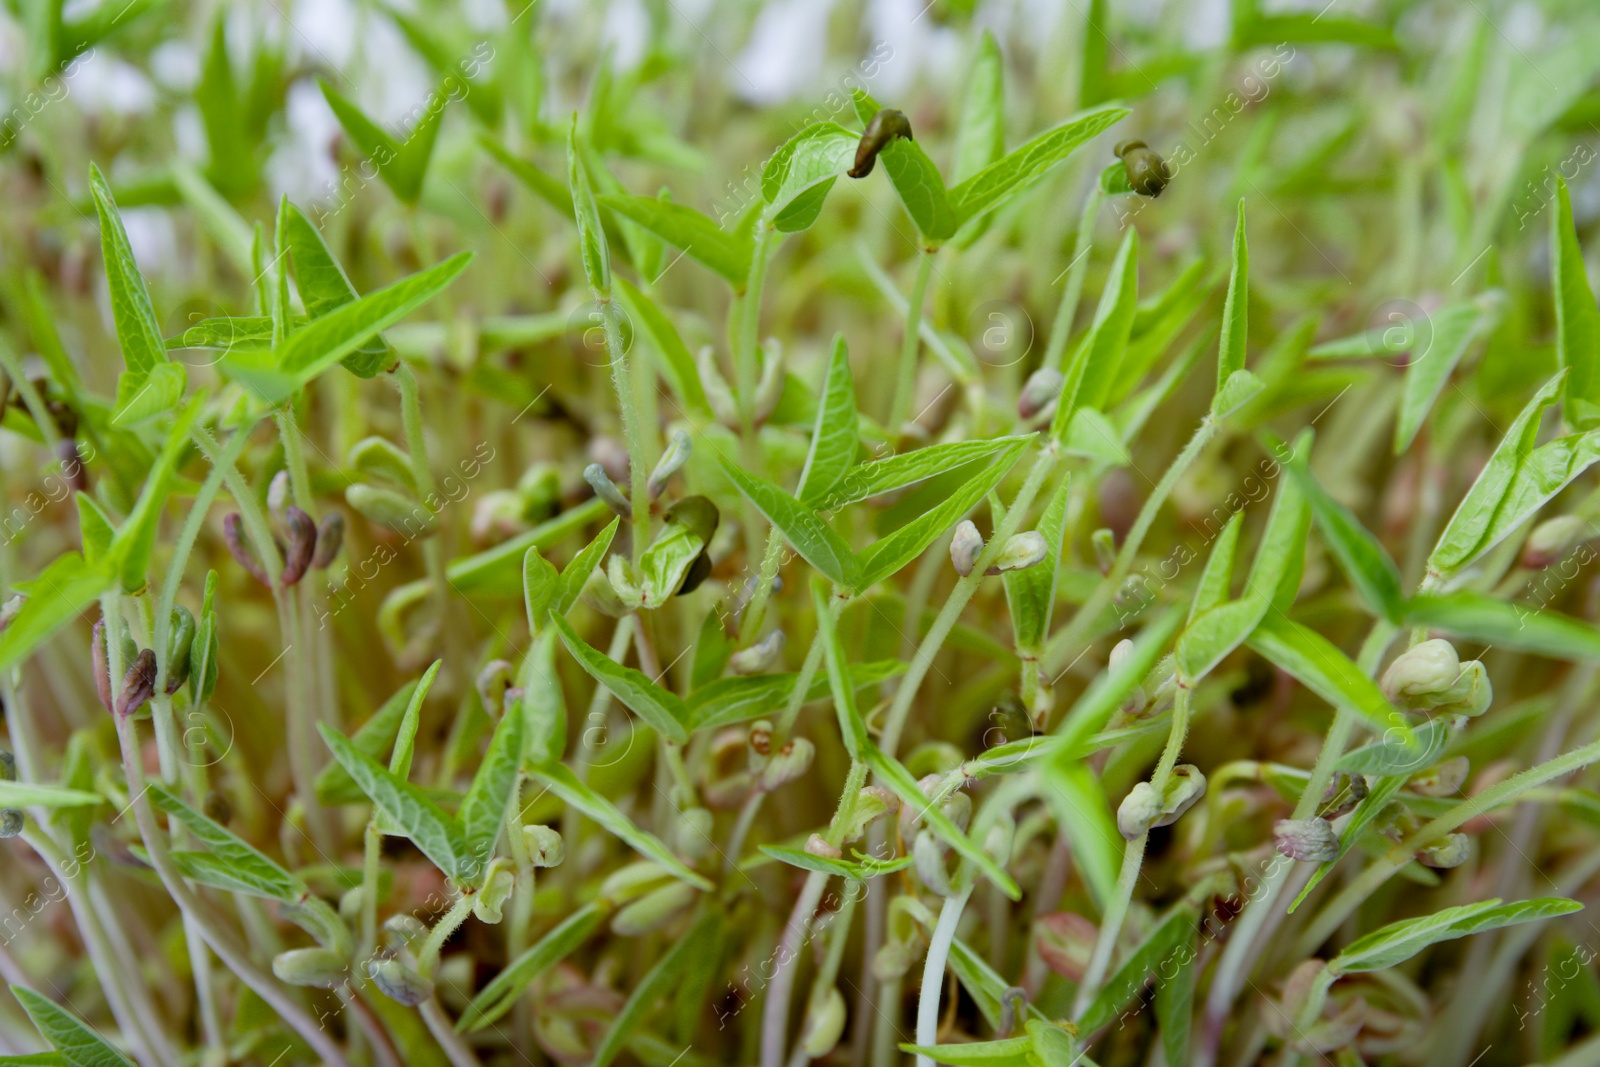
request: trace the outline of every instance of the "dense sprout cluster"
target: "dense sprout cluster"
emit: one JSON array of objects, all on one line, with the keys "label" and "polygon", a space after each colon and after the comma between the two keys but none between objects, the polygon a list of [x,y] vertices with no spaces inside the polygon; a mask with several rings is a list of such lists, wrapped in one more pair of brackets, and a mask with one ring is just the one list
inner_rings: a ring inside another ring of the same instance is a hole
[{"label": "dense sprout cluster", "polygon": [[153,1067],[223,1064],[927,1067],[1600,1063],[1600,980],[1585,903],[1600,893],[1595,538],[1600,510],[1600,315],[1583,252],[1599,219],[1600,17],[1566,0],[1487,5],[1397,0],[1312,11],[1234,0],[1225,20],[1180,4],[733,4],[201,4],[36,0],[0,10],[0,491],[6,499],[0,555],[0,1062]]}]

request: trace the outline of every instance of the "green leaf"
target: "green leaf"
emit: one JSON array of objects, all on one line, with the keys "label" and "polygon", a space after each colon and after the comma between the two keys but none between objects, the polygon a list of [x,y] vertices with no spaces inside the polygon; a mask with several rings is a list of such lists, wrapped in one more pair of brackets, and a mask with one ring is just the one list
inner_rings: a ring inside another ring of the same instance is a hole
[{"label": "green leaf", "polygon": [[1185,954],[1192,956],[1198,914],[1193,905],[1183,902],[1169,909],[1162,919],[1124,960],[1115,973],[1108,979],[1076,1022],[1083,1033],[1094,1033],[1112,1022],[1123,1008],[1140,993],[1151,980],[1161,983],[1160,970],[1169,960]]},{"label": "green leaf", "polygon": [[1272,612],[1263,618],[1248,639],[1250,647],[1295,678],[1329,704],[1354,711],[1379,733],[1387,731],[1409,747],[1415,744],[1414,734],[1404,716],[1389,703],[1373,681],[1334,644],[1310,629]]},{"label": "green leaf", "polygon": [[1134,191],[1128,178],[1125,164],[1119,159],[1102,170],[1099,180],[1099,185],[1102,193],[1106,196],[1131,195]]},{"label": "green leaf", "polygon": [[550,603],[556,592],[560,577],[554,565],[544,559],[536,546],[530,546],[523,560],[523,598],[531,633],[537,634],[544,626]]},{"label": "green leaf", "polygon": [[1056,588],[1062,548],[1065,540],[1071,479],[1065,476],[1050,498],[1035,528],[1045,541],[1047,553],[1044,560],[1032,567],[1004,572],[1003,579],[1013,626],[1014,643],[1018,652],[1038,655],[1049,632],[1056,598]]},{"label": "green leaf", "polygon": [[1354,941],[1329,963],[1328,969],[1336,974],[1351,974],[1385,969],[1406,961],[1431,945],[1481,932],[1573,913],[1582,909],[1583,904],[1566,898],[1546,897],[1505,904],[1497,898],[1449,908],[1430,915],[1389,924]]},{"label": "green leaf", "polygon": [[1372,777],[1408,776],[1431,766],[1439,760],[1450,738],[1451,726],[1448,718],[1442,717],[1426,721],[1415,729],[1418,747],[1407,747],[1386,736],[1380,740],[1352,750],[1344,754],[1335,765],[1336,770]]},{"label": "green leaf", "polygon": [[780,232],[794,232],[808,228],[820,213],[822,203],[835,180],[851,168],[860,136],[831,121],[807,126],[774,152],[763,169],[761,180],[763,198],[766,203],[765,215]]},{"label": "green leaf", "polygon": [[1103,910],[1115,896],[1119,870],[1122,865],[1126,844],[1119,831],[1103,787],[1089,766],[1080,759],[1070,758],[1064,746],[1058,758],[1046,759],[1040,767],[1042,798],[1069,844],[1075,865],[1081,872],[1094,902]]},{"label": "green leaf", "polygon": [[109,516],[93,497],[86,493],[74,493],[74,499],[79,515],[80,536],[85,560],[91,565],[108,553],[115,531]]},{"label": "green leaf", "polygon": [[1447,575],[1463,568],[1492,547],[1523,519],[1508,527],[1496,517],[1503,512],[1502,503],[1510,492],[1528,456],[1534,453],[1542,410],[1554,401],[1568,372],[1562,371],[1546,383],[1521,411],[1457,508],[1439,539],[1428,561],[1429,571]]},{"label": "green leaf", "polygon": [[1285,466],[1309,503],[1316,526],[1348,579],[1374,614],[1391,622],[1398,622],[1405,605],[1398,568],[1381,543],[1351,512],[1327,493],[1311,475],[1303,458],[1297,458]]},{"label": "green leaf", "polygon": [[549,628],[538,634],[526,658],[521,675],[523,694],[520,704],[520,712],[525,720],[524,755],[531,767],[543,767],[559,762],[564,754],[567,737],[567,713],[565,699],[556,665],[555,652],[558,636]]},{"label": "green leaf", "polygon": [[1103,107],[1084,112],[1049,131],[1036,137],[948,191],[948,200],[963,224],[996,209],[1033,184],[1046,173],[1067,158],[1073,150],[1097,136],[1129,114],[1129,109],[1121,107]]},{"label": "green leaf", "polygon": [[812,601],[818,628],[818,639],[822,642],[827,670],[829,686],[832,692],[842,741],[852,761],[860,761],[869,744],[865,723],[855,703],[855,687],[850,684],[846,653],[839,638],[834,611],[828,601],[828,593],[820,580],[814,578],[811,584]]},{"label": "green leaf", "polygon": [[569,218],[574,216],[574,207],[571,193],[564,183],[527,161],[515,155],[500,141],[486,132],[480,132],[478,138],[480,144],[528,188],[546,201],[562,215]]},{"label": "green leaf", "polygon": [[918,556],[940,535],[950,530],[1003,479],[1027,447],[1028,438],[1009,445],[992,463],[974,474],[936,506],[893,533],[869,545],[858,557],[857,589],[864,590],[894,574]]},{"label": "green leaf", "polygon": [[[1196,981],[1196,951],[1179,951],[1165,959],[1156,981],[1155,1009],[1162,1048],[1166,1062],[1173,1065],[1189,1063],[1189,1039]],[[1169,966],[1173,973],[1166,973]]]},{"label": "green leaf", "polygon": [[1216,539],[1196,587],[1187,621],[1191,623],[1201,614],[1221,605],[1229,600],[1234,560],[1243,522],[1243,510],[1233,512]]},{"label": "green leaf", "polygon": [[648,609],[659,608],[675,595],[682,586],[689,568],[707,546],[703,530],[695,528],[688,523],[668,520],[661,528],[655,538],[639,557],[638,576],[643,599],[642,606]]},{"label": "green leaf", "polygon": [[587,545],[574,556],[562,571],[549,605],[549,610],[552,614],[564,617],[576,603],[591,574],[603,561],[619,528],[620,518],[615,518]]},{"label": "green leaf", "polygon": [[1530,652],[1553,659],[1591,661],[1600,660],[1600,630],[1594,624],[1541,607],[1511,602],[1464,590],[1442,595],[1419,595],[1407,602],[1404,618],[1405,624],[1436,628],[1457,637],[1481,641],[1502,648]]},{"label": "green leaf", "polygon": [[116,400],[110,425],[122,429],[131,429],[171,410],[182,398],[187,385],[187,375],[184,363],[160,363],[145,375],[127,371],[118,376]]},{"label": "green leaf", "polygon": [[1233,242],[1232,265],[1224,307],[1222,332],[1219,344],[1218,371],[1218,394],[1234,372],[1245,369],[1246,357],[1249,256],[1246,234],[1244,201],[1241,197],[1238,207],[1236,227]]},{"label": "green leaf", "polygon": [[901,1051],[930,1059],[934,1062],[952,1067],[1027,1067],[1031,1062],[1033,1043],[1031,1037],[1024,1036],[997,1040],[927,1046],[905,1043],[899,1045]]},{"label": "green leaf", "polygon": [[646,858],[668,869],[679,879],[706,891],[712,890],[712,883],[686,865],[655,836],[639,828],[613,804],[584,784],[565,766],[559,763],[535,769],[532,773],[541,781],[565,804],[577,809]]},{"label": "green leaf", "polygon": [[167,361],[165,346],[145,281],[139,270],[118,210],[107,183],[97,166],[90,164],[89,184],[99,220],[102,251],[116,330],[126,369],[139,382],[159,365]]},{"label": "green leaf", "polygon": [[634,221],[723,277],[741,291],[748,280],[753,245],[747,234],[726,234],[713,220],[694,209],[665,200],[632,195],[610,194],[596,197],[598,204]]},{"label": "green leaf", "polygon": [[853,591],[858,588],[858,567],[856,558],[842,538],[812,510],[775,485],[745,471],[719,455],[718,460],[726,476],[772,525],[777,528],[804,559],[843,590]]},{"label": "green leaf", "polygon": [[1003,59],[993,32],[986,29],[980,38],[962,100],[951,174],[957,183],[973,176],[1000,158],[1005,153]]},{"label": "green leaf", "polygon": [[1446,307],[1424,319],[1405,372],[1404,386],[1396,426],[1394,453],[1399,456],[1409,448],[1449,377],[1473,342],[1490,322],[1490,317],[1476,301],[1464,301]]},{"label": "green leaf", "polygon": [[943,181],[935,165],[915,140],[894,137],[880,152],[879,159],[904,207],[919,231],[925,248],[933,248],[952,237],[963,221],[951,206]]},{"label": "green leaf", "polygon": [[1137,306],[1137,275],[1139,248],[1137,230],[1130,226],[1108,271],[1106,284],[1087,338],[1079,348],[1067,376],[1060,404],[1072,410],[1083,408],[1104,409],[1125,352]]},{"label": "green leaf", "polygon": [[855,882],[865,882],[881,875],[901,870],[911,865],[913,859],[910,855],[891,860],[880,860],[870,857],[863,857],[855,862],[818,856],[800,849],[762,845],[760,851],[774,860],[805,870],[842,877]]},{"label": "green leaf", "polygon": [[820,510],[831,510],[901,488],[1000,453],[1017,443],[1031,441],[1033,434],[941,443],[879,460],[858,464],[850,468],[838,486],[819,500],[816,506]]},{"label": "green leaf", "polygon": [[[301,301],[311,319],[319,318],[357,299],[359,295],[328,247],[321,234],[298,208],[289,203],[285,211],[285,231],[287,248],[293,267]],[[396,359],[392,350],[379,336],[375,336],[341,361],[343,367],[362,378],[371,378],[392,366]],[[192,331],[185,331],[186,342]]]},{"label": "green leaf", "polygon": [[1586,430],[1600,418],[1600,311],[1589,284],[1581,249],[1578,244],[1568,187],[1563,177],[1556,175],[1557,210],[1552,217],[1552,286],[1555,296],[1556,324],[1556,348],[1559,365],[1568,371],[1564,395],[1564,415],[1569,425]]},{"label": "green leaf", "polygon": [[594,1053],[590,1067],[607,1067],[623,1049],[629,1038],[643,1023],[657,1003],[669,994],[693,954],[714,941],[721,921],[721,912],[711,907],[695,924],[638,982]]},{"label": "green leaf", "polygon": [[38,1031],[61,1055],[71,1067],[135,1067],[134,1063],[79,1019],[49,1000],[22,986],[14,984],[9,988]]},{"label": "green leaf", "polygon": [[1237,411],[1266,389],[1265,382],[1248,370],[1242,369],[1232,373],[1213,396],[1212,413],[1216,418],[1225,418]]},{"label": "green leaf", "polygon": [[410,694],[396,730],[394,744],[388,765],[389,772],[402,780],[408,778],[412,764],[416,735],[420,722],[421,709],[442,665],[442,660],[435,660],[420,678]]},{"label": "green leaf", "polygon": [[414,205],[418,202],[448,95],[442,92],[430,93],[428,108],[402,141],[398,141],[375,123],[354,104],[341,95],[324,80],[318,79],[323,95],[347,135],[394,193],[403,202]]},{"label": "green leaf", "polygon": [[[376,761],[390,750],[418,684],[415,679],[405,683],[378,708],[357,731],[351,739],[355,747]],[[341,765],[336,762],[322,769],[315,782],[315,792],[320,802],[327,805],[357,802],[364,796]]]},{"label": "green leaf", "polygon": [[1391,50],[1401,47],[1390,28],[1368,21],[1334,16],[1325,17],[1320,13],[1307,13],[1257,15],[1235,31],[1234,46],[1241,51],[1257,45],[1310,44],[1348,44],[1363,47]]},{"label": "green leaf", "polygon": [[0,808],[16,808],[37,807],[54,808],[94,806],[107,802],[99,794],[78,789],[26,782],[0,780]]},{"label": "green leaf", "polygon": [[796,496],[801,503],[815,508],[843,482],[853,466],[859,445],[855,389],[845,338],[837,333],[824,379],[810,445],[796,490]]},{"label": "green leaf", "polygon": [[681,698],[659,686],[640,671],[618,664],[587,644],[561,616],[552,615],[551,624],[566,647],[583,669],[609,690],[616,698],[646,721],[656,732],[671,740],[683,743],[688,740],[688,710]]},{"label": "green leaf", "polygon": [[611,513],[603,500],[593,497],[588,500],[527,531],[484,551],[450,561],[445,572],[454,591],[463,596],[486,596],[515,597],[521,594],[521,567],[528,547],[537,546],[542,550],[552,547],[570,534]]},{"label": "green leaf", "polygon": [[481,763],[458,810],[457,816],[469,851],[483,864],[487,864],[506,819],[507,808],[516,792],[523,755],[524,717],[514,710],[502,715]]},{"label": "green leaf", "polygon": [[74,551],[59,557],[45,568],[30,586],[28,594],[18,614],[0,634],[0,671],[9,671],[24,661],[35,648],[78,615],[110,587],[117,578],[110,559],[103,559],[91,564]]},{"label": "green leaf", "polygon": [[[1147,624],[1135,638],[1131,653],[1120,666],[1100,673],[1064,716],[1055,733],[1067,753],[1101,730],[1123,701],[1154,667],[1174,634],[1184,622],[1184,613],[1176,608],[1171,608]],[[1121,851],[1119,838],[1119,863]]]},{"label": "green leaf", "polygon": [[488,1026],[514,1007],[524,990],[550,968],[573,953],[596,929],[606,914],[607,906],[598,901],[580,908],[513,960],[468,1004],[456,1026],[457,1032],[471,1032]]},{"label": "green leaf", "polygon": [[710,420],[713,416],[695,361],[674,325],[651,298],[636,288],[625,278],[618,276],[615,280],[622,305],[637,327],[642,326],[644,335],[649,337],[661,360],[660,366],[674,392],[685,407],[684,415],[697,419]]},{"label": "green leaf", "polygon": [[334,756],[373,804],[445,874],[459,882],[471,881],[480,871],[480,859],[472,854],[459,824],[418,788],[392,773],[355,747],[352,741],[320,722],[317,727]]},{"label": "green leaf", "polygon": [[[697,688],[687,700],[690,731],[721,727],[761,718],[786,706],[800,677],[796,672],[714,679]],[[897,660],[878,660],[854,665],[848,673],[852,690],[869,688],[904,672],[906,664]],[[829,683],[827,678],[814,678],[803,700],[808,703],[829,694]],[[712,613],[713,624],[720,630],[720,620]]]},{"label": "green leaf", "polygon": [[138,497],[106,551],[106,562],[117,571],[125,592],[136,593],[145,587],[161,512],[169,494],[169,484],[173,478],[180,459],[188,450],[190,431],[201,410],[203,396],[196,396],[177,416],[169,427],[161,450],[151,467]]},{"label": "green leaf", "polygon": [[1013,900],[1020,899],[1020,889],[1012,878],[988,854],[957,827],[938,807],[930,805],[916,781],[901,763],[882,751],[870,739],[859,739],[861,756],[868,765],[900,798],[903,804],[912,805],[925,825]]},{"label": "green leaf", "polygon": [[568,185],[572,197],[584,272],[590,289],[597,301],[610,293],[609,252],[592,186],[589,180],[578,142],[577,116],[574,112],[568,132],[567,143]]},{"label": "green leaf", "polygon": [[401,320],[444,290],[470,264],[472,252],[462,252],[386,287],[375,290],[341,306],[293,333],[277,354],[232,350],[224,357],[223,365],[236,377],[248,384],[264,401],[277,402],[288,398],[292,393],[336,363],[359,350],[370,339]]},{"label": "green leaf", "polygon": [[[1114,466],[1126,466],[1132,461],[1116,427],[1105,414],[1092,407],[1077,407],[1067,419],[1064,432],[1058,439],[1063,452],[1070,455],[1082,456]],[[1064,408],[1057,406],[1058,413]]]}]

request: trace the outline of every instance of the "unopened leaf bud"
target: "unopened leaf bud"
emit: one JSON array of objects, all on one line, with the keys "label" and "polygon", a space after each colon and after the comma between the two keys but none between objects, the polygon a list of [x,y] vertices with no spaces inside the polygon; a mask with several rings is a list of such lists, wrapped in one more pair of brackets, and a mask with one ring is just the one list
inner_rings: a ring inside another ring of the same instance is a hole
[{"label": "unopened leaf bud", "polygon": [[843,1032],[847,1015],[845,1001],[837,986],[829,986],[820,999],[809,1005],[802,1035],[801,1046],[806,1055],[812,1059],[823,1057],[836,1047]]},{"label": "unopened leaf bud", "polygon": [[984,548],[984,541],[976,526],[969,520],[962,520],[958,525],[952,539],[950,553],[953,567],[960,576],[965,577],[971,574]]},{"label": "unopened leaf bud", "polygon": [[653,890],[622,908],[612,920],[611,930],[620,936],[637,936],[656,930],[672,921],[693,903],[697,890],[686,882],[674,881],[669,884]]},{"label": "unopened leaf bud", "polygon": [[1317,863],[1329,862],[1338,858],[1340,851],[1339,839],[1330,822],[1326,818],[1315,817],[1301,820],[1288,819],[1280,820],[1274,824],[1274,846],[1277,852],[1295,860]]},{"label": "unopened leaf bud", "polygon": [[475,896],[472,909],[475,917],[487,924],[497,924],[502,920],[504,903],[510,898],[515,884],[515,876],[510,861],[503,857],[497,857],[488,865],[482,886]]},{"label": "unopened leaf bud", "polygon": [[1052,411],[1058,402],[1064,383],[1064,376],[1057,370],[1042,368],[1033,373],[1027,380],[1019,396],[1017,408],[1019,416],[1026,421],[1043,416]]},{"label": "unopened leaf bud", "polygon": [[[1137,719],[1149,705],[1148,695],[1142,685],[1135,685],[1124,699],[1119,709],[1126,715]],[[1113,671],[1118,671],[1127,663],[1134,652],[1134,642],[1125,638],[1112,648],[1107,667]]]},{"label": "unopened leaf bud", "polygon": [[493,718],[498,716],[504,709],[506,692],[514,683],[514,666],[506,660],[496,658],[483,666],[475,680],[475,686],[485,711]]},{"label": "unopened leaf bud", "polygon": [[594,490],[595,494],[609,506],[616,515],[626,518],[631,517],[631,506],[626,498],[599,463],[592,463],[583,470],[583,479]]},{"label": "unopened leaf bud", "polygon": [[235,561],[265,587],[271,585],[264,568],[247,542],[245,535],[242,516],[237,513],[230,513],[224,517],[223,526],[224,544]]},{"label": "unopened leaf bud", "polygon": [[793,738],[772,756],[761,774],[759,782],[761,790],[770,792],[803,775],[811,764],[815,750],[813,744],[805,738]]},{"label": "unopened leaf bud", "polygon": [[109,712],[113,710],[104,618],[100,618],[93,625],[91,635],[91,656],[93,673],[97,695],[103,707]]},{"label": "unopened leaf bud", "polygon": [[1384,695],[1397,706],[1410,710],[1427,710],[1443,702],[1461,677],[1461,666],[1457,652],[1448,640],[1432,639],[1420,643],[1398,657],[1383,674],[1380,684]]},{"label": "unopened leaf bud", "polygon": [[675,473],[684,466],[691,454],[691,438],[687,432],[681,429],[674,432],[668,445],[658,461],[647,482],[647,492],[651,499],[657,499],[665,489],[668,482]]},{"label": "unopened leaf bud", "polygon": [[831,844],[819,834],[813,832],[807,840],[804,847],[804,851],[809,854],[818,857],[837,860],[842,858],[842,850],[838,847]]},{"label": "unopened leaf bud", "polygon": [[759,642],[735,653],[729,659],[729,666],[734,673],[744,675],[760,674],[769,670],[779,661],[786,642],[784,631],[775,629]]},{"label": "unopened leaf bud", "polygon": [[316,550],[317,528],[310,515],[295,505],[289,505],[284,512],[284,525],[288,532],[288,542],[284,565],[279,581],[285,586],[293,586],[301,580],[309,567]]},{"label": "unopened leaf bud", "polygon": [[1080,982],[1086,972],[1099,933],[1096,925],[1084,916],[1068,911],[1041,916],[1038,921],[1038,932],[1035,941],[1040,958],[1054,971],[1073,982]]},{"label": "unopened leaf bud", "polygon": [[266,496],[266,501],[270,514],[280,522],[284,521],[286,509],[291,498],[291,484],[289,471],[280,469],[270,480]]},{"label": "unopened leaf bud", "polygon": [[1115,536],[1112,530],[1108,528],[1101,528],[1094,531],[1091,537],[1091,543],[1096,559],[1097,566],[1103,576],[1110,573],[1116,560],[1117,552]]},{"label": "unopened leaf bud", "polygon": [[156,659],[153,650],[145,649],[140,651],[132,666],[126,672],[118,699],[117,714],[123,718],[137,713],[154,694],[157,669]]},{"label": "unopened leaf bud", "polygon": [[331,565],[340,551],[345,530],[345,520],[341,512],[330,511],[321,521],[318,527],[315,550],[311,564],[318,569],[325,569]]},{"label": "unopened leaf bud", "polygon": [[340,953],[328,948],[315,947],[289,950],[276,955],[272,962],[273,973],[279,980],[291,985],[329,989],[337,988],[347,977],[347,965]]},{"label": "unopened leaf bud", "polygon": [[548,868],[560,865],[564,858],[564,840],[558,831],[546,825],[525,825],[522,830],[526,847],[533,867]]},{"label": "unopened leaf bud", "polygon": [[358,513],[369,520],[410,538],[426,537],[434,533],[438,525],[437,515],[415,499],[395,490],[359,483],[348,487],[345,492],[346,502]]},{"label": "unopened leaf bud", "polygon": [[1458,756],[1439,763],[1412,777],[1407,784],[1411,790],[1424,796],[1435,797],[1446,797],[1458,794],[1470,771],[1470,760],[1464,756]]},{"label": "unopened leaf bud", "polygon": [[1465,833],[1451,833],[1438,843],[1415,854],[1418,861],[1427,866],[1440,869],[1449,869],[1459,866],[1470,857],[1470,840]]},{"label": "unopened leaf bud", "polygon": [[1567,515],[1550,519],[1537,525],[1530,534],[1524,546],[1521,559],[1522,566],[1533,569],[1543,569],[1563,559],[1580,544],[1594,536],[1596,532],[1588,521],[1575,515]]},{"label": "unopened leaf bud", "polygon": [[179,605],[174,607],[170,615],[168,650],[168,662],[166,670],[165,693],[170,696],[187,682],[192,662],[192,645],[196,630],[196,623],[191,611]]},{"label": "unopened leaf bud", "polygon": [[1128,840],[1137,839],[1148,831],[1161,813],[1161,797],[1149,782],[1139,782],[1134,785],[1118,807],[1117,822],[1120,833]]},{"label": "unopened leaf bud", "polygon": [[915,868],[920,879],[929,890],[943,898],[955,895],[946,866],[946,847],[940,838],[931,831],[925,829],[917,832],[912,849]]},{"label": "unopened leaf bud", "polygon": [[1008,538],[992,566],[985,573],[989,575],[997,575],[1005,572],[1026,569],[1043,561],[1048,554],[1048,545],[1044,537],[1036,531],[1027,531]]},{"label": "unopened leaf bud", "polygon": [[897,813],[901,808],[900,798],[890,790],[882,786],[866,786],[860,791],[853,811],[850,825],[844,839],[850,841],[857,840],[868,827],[879,818]]},{"label": "unopened leaf bud", "polygon": [[391,999],[405,1006],[417,1006],[433,997],[433,983],[392,957],[391,959],[372,959],[368,964],[368,972],[375,985]]}]

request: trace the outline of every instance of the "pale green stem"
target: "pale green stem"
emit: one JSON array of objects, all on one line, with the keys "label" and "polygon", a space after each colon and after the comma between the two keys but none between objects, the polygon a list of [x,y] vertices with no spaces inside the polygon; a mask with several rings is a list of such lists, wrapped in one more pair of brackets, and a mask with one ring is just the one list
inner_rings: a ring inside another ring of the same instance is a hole
[{"label": "pale green stem", "polygon": [[[341,1047],[271,976],[255,965],[227,932],[212,923],[174,865],[147,798],[134,721],[129,717],[117,716],[117,728],[134,818],[151,862],[170,897],[186,917],[192,918],[198,933],[240,980],[266,1002],[325,1062],[340,1067],[349,1067]],[[112,619],[116,616],[116,593],[105,595],[102,610]],[[114,668],[119,665],[120,654],[109,652]],[[109,651],[117,643],[107,642]]]},{"label": "pale green stem", "polygon": [[777,528],[770,528],[768,538],[755,589],[740,618],[738,641],[740,647],[746,646],[756,639],[763,621],[775,578],[781,564],[784,545],[783,539]]},{"label": "pale green stem", "polygon": [[[822,661],[825,650],[819,633],[813,640],[795,686],[779,717],[777,735],[781,739],[788,739],[799,713],[806,702],[806,697]],[[833,617],[836,623],[847,602],[845,598],[833,597],[830,606],[834,612]]]},{"label": "pale green stem", "polygon": [[1101,614],[1112,602],[1129,572],[1145,537],[1159,512],[1180,478],[1219,429],[1220,423],[1208,414],[1181,453],[1172,463],[1145,502],[1123,542],[1109,572],[1074,616],[1071,622],[1048,641],[1043,658],[1043,668],[1047,675],[1060,670],[1084,641]]},{"label": "pale green stem", "polygon": [[893,702],[885,718],[880,747],[885,754],[894,756],[906,720],[919,688],[940,648],[979,586],[986,571],[1027,514],[1028,510],[1055,464],[1056,456],[1051,450],[1038,454],[1024,484],[969,575],[959,579],[911,661],[905,676],[896,690]]},{"label": "pale green stem", "polygon": [[[402,423],[413,480],[427,510],[434,513],[439,498],[429,462],[417,380],[409,365],[402,360],[393,375],[401,396]],[[434,589],[438,621],[448,642],[456,642],[456,631],[448,625],[446,618],[450,590],[440,532],[423,539],[423,553],[429,580]]]},{"label": "pale green stem", "polygon": [[370,958],[377,947],[377,909],[381,878],[381,834],[374,819],[369,819],[364,835],[363,872],[361,904],[361,959]]},{"label": "pale green stem", "polygon": [[[944,983],[944,974],[949,954],[961,916],[976,884],[975,879],[969,879],[967,885],[955,896],[945,898],[931,937],[925,960],[918,1000],[916,1023],[916,1040],[919,1045],[930,1046],[937,1043],[937,1034],[940,996]],[[916,1067],[934,1067],[935,1061],[930,1057],[918,1054]]]},{"label": "pale green stem", "polygon": [[763,227],[758,234],[753,251],[745,293],[742,298],[735,363],[737,402],[742,434],[748,439],[753,439],[755,424],[756,389],[759,377],[758,357],[760,316],[765,276],[772,245],[771,231]]},{"label": "pale green stem", "polygon": [[[1106,975],[1129,908],[1148,840],[1147,831],[1128,841],[1114,897],[1108,902],[1091,958],[1077,992],[1073,1015],[1081,1015],[1098,991]],[[1181,681],[1176,688],[1172,720],[1167,741],[1150,782],[1157,795],[1162,796],[1185,741],[1189,724],[1192,693],[1192,686]]]},{"label": "pale green stem", "polygon": [[918,361],[919,333],[925,298],[936,252],[925,250],[919,253],[918,265],[909,297],[906,324],[903,336],[894,394],[885,428],[891,435],[897,435],[901,427],[909,418],[914,395]]},{"label": "pale green stem", "polygon": [[597,294],[596,299],[601,305],[603,326],[614,387],[617,394],[625,439],[630,460],[630,498],[633,560],[636,565],[649,539],[649,514],[647,454],[644,439],[645,428],[641,426],[634,394],[627,353],[623,346],[617,312],[608,294]]},{"label": "pale green stem", "polygon": [[1044,368],[1060,371],[1063,358],[1080,297],[1092,240],[1094,223],[1103,199],[1103,195],[1097,182],[1085,202],[1080,216],[1072,259],[1069,263],[1065,287],[1053,321],[1047,349],[1042,364]]},{"label": "pale green stem", "polygon": [[445,1053],[453,1067],[480,1067],[480,1061],[462,1036],[458,1033],[445,1015],[436,998],[431,998],[419,1006],[419,1010],[428,1028]]},{"label": "pale green stem", "polygon": [[433,926],[417,955],[417,973],[426,979],[431,977],[437,964],[443,945],[470,916],[474,902],[474,896],[463,894]]}]

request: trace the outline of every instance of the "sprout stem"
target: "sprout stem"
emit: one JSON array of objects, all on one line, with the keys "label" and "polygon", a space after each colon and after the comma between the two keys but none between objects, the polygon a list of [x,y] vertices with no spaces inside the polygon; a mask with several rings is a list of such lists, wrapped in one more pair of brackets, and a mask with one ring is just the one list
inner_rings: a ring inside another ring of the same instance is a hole
[{"label": "sprout stem", "polygon": [[891,436],[898,435],[901,427],[909,418],[915,387],[920,324],[935,255],[934,251],[923,250],[919,254],[918,264],[909,299],[895,388],[885,428]]}]

